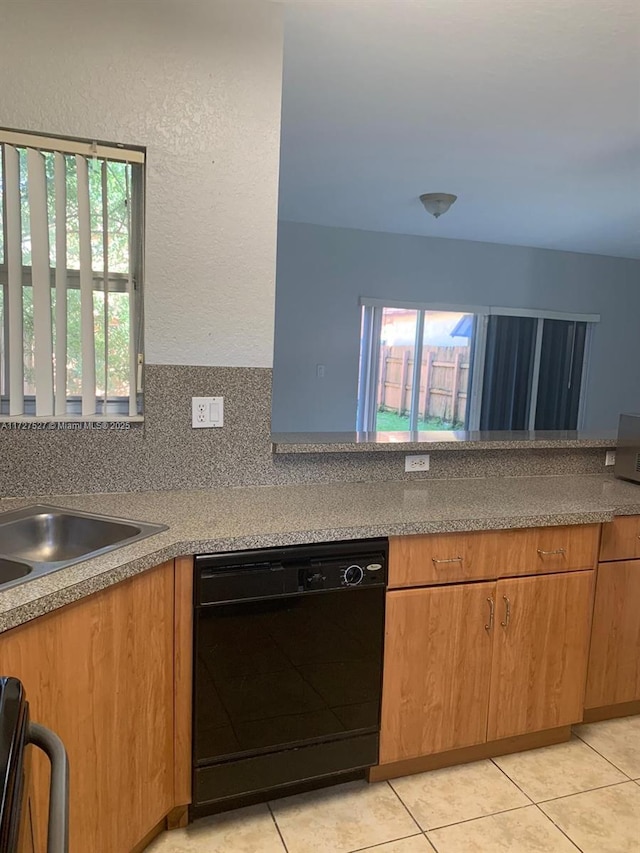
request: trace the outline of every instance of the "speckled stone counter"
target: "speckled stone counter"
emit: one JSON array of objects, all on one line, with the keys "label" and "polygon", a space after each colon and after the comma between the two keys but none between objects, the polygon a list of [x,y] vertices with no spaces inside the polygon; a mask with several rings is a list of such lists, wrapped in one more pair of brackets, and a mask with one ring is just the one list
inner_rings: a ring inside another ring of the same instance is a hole
[{"label": "speckled stone counter", "polygon": [[50,496],[35,499],[15,498],[0,500],[0,513],[37,502],[169,525],[168,530],[123,548],[0,592],[0,632],[102,589],[171,558],[185,554],[401,534],[431,533],[605,522],[617,515],[640,514],[640,486],[620,481],[608,475],[400,481],[386,482],[231,488],[215,490]]},{"label": "speckled stone counter", "polygon": [[301,454],[412,451],[424,452],[445,450],[463,452],[468,451],[569,449],[616,448],[617,440],[615,433],[594,433],[574,431],[407,431],[391,432],[336,432],[276,433],[272,435],[273,453],[278,454]]}]

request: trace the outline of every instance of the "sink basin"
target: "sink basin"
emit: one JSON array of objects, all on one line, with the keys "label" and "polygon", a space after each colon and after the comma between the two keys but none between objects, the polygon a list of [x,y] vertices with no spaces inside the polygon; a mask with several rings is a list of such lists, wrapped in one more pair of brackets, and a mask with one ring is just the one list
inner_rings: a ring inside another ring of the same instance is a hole
[{"label": "sink basin", "polygon": [[17,555],[31,561],[48,563],[75,559],[137,536],[141,531],[141,527],[130,524],[76,515],[65,511],[48,510],[0,525],[0,551],[8,556]]},{"label": "sink basin", "polygon": [[4,588],[110,551],[167,529],[167,526],[86,513],[78,511],[50,506],[36,505],[17,511],[0,514],[0,588]]},{"label": "sink basin", "polygon": [[25,577],[32,571],[31,567],[25,564],[2,558],[0,558],[0,586],[10,582],[18,580]]}]

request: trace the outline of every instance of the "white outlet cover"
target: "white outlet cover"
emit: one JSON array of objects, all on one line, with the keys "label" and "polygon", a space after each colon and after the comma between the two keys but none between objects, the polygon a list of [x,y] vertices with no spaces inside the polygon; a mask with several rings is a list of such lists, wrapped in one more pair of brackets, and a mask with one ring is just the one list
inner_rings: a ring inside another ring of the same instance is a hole
[{"label": "white outlet cover", "polygon": [[224,397],[192,397],[192,428],[219,428],[224,426]]},{"label": "white outlet cover", "polygon": [[605,466],[614,466],[616,459],[616,450],[610,450],[606,451],[605,460]]},{"label": "white outlet cover", "polygon": [[414,473],[424,471],[429,471],[430,465],[430,458],[429,454],[425,454],[421,455],[409,455],[405,456],[405,472]]}]

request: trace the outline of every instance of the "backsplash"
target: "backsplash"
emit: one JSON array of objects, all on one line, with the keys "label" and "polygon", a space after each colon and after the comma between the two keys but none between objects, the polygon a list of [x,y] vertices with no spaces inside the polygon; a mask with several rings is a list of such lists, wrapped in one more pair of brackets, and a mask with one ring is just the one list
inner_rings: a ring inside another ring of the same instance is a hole
[{"label": "backsplash", "polygon": [[[145,374],[145,425],[131,430],[31,431],[0,430],[0,497],[34,495],[209,488],[219,486],[266,485],[293,483],[379,481],[405,479],[605,473],[603,449],[484,451],[431,452],[431,470],[418,474],[404,474],[404,452],[290,455],[272,455],[270,433],[272,369],[148,365]],[[223,396],[225,400],[225,428],[193,430],[191,426],[191,396]]]}]

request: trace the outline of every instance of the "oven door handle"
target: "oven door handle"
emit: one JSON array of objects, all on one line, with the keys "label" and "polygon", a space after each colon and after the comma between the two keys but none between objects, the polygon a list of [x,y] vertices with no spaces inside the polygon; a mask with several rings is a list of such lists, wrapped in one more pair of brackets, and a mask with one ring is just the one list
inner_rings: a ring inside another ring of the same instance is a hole
[{"label": "oven door handle", "polygon": [[47,728],[34,722],[29,722],[27,738],[29,742],[44,752],[47,756],[51,765],[50,793],[48,827],[47,853],[68,853],[69,821],[69,765],[66,750],[62,741],[56,734]]}]

